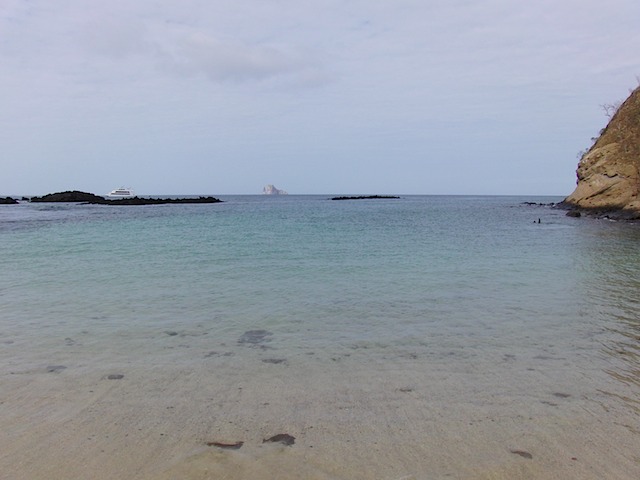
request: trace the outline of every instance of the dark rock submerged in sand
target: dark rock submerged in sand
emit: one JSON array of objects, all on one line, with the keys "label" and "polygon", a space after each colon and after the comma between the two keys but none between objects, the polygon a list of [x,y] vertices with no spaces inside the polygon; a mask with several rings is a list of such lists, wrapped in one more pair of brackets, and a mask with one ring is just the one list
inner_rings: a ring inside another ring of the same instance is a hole
[{"label": "dark rock submerged in sand", "polygon": [[207,442],[206,445],[209,446],[214,446],[222,449],[235,450],[240,449],[244,444],[244,442],[240,441],[231,443],[225,442],[211,441],[213,442]]},{"label": "dark rock submerged in sand", "polygon": [[274,364],[286,364],[288,363],[286,359],[280,358],[268,358],[262,360],[263,363]]},{"label": "dark rock submerged in sand", "polygon": [[46,370],[50,373],[58,373],[66,369],[67,367],[63,365],[49,365],[51,366],[47,366]]},{"label": "dark rock submerged in sand", "polygon": [[251,330],[244,333],[238,340],[238,344],[258,345],[271,340],[269,337],[273,335],[272,332],[265,330]]},{"label": "dark rock submerged in sand", "polygon": [[295,442],[295,437],[291,435],[287,434],[278,434],[263,440],[263,443],[280,443],[287,446],[292,446]]},{"label": "dark rock submerged in sand", "polygon": [[526,451],[520,450],[510,450],[510,453],[515,454],[527,459],[533,459],[533,455],[530,453]]}]

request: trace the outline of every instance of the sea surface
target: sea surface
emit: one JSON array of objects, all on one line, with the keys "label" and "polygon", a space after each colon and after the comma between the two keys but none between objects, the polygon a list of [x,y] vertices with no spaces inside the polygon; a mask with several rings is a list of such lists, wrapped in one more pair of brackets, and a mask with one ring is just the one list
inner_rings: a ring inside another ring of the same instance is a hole
[{"label": "sea surface", "polygon": [[[250,478],[252,465],[261,465],[262,478],[289,478],[276,467],[285,463],[293,478],[640,478],[640,225],[566,216],[564,211],[548,206],[559,197],[403,196],[397,199],[330,201],[330,195],[290,196],[220,196],[220,204],[134,206],[27,203],[0,207],[0,432],[0,468],[14,478],[45,478],[51,468],[66,478],[96,478],[70,457],[81,457],[89,468],[137,478]],[[280,463],[267,461],[260,442],[271,434],[292,434],[297,442],[278,451]],[[246,443],[234,452],[204,445],[216,441]],[[26,434],[42,453],[27,454]],[[180,421],[165,417],[179,409]]]}]

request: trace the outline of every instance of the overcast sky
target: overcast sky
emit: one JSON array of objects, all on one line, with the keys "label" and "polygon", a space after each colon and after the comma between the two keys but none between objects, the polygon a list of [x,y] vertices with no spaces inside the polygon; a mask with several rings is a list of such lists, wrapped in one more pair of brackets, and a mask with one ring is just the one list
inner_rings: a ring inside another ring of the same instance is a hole
[{"label": "overcast sky", "polygon": [[0,194],[39,194],[74,189],[103,194],[118,186],[130,186],[140,194],[209,194],[260,193],[264,185],[272,184],[291,193],[468,194],[570,194],[575,185],[576,156],[608,121],[600,105],[625,99],[640,77],[640,2],[633,0],[195,0],[0,0]]}]

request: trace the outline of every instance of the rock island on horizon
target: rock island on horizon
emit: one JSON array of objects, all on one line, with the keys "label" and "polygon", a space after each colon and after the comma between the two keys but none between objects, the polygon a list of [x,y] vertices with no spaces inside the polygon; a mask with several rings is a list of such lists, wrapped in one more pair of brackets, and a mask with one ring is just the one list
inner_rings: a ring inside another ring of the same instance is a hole
[{"label": "rock island on horizon", "polygon": [[289,194],[285,191],[277,188],[272,184],[267,184],[263,189],[263,194],[266,195],[286,195]]}]

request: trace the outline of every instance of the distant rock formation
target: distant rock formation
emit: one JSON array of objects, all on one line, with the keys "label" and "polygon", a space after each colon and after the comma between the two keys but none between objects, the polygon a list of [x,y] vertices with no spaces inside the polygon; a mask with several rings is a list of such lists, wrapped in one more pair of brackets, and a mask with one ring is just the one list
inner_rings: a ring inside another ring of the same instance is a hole
[{"label": "distant rock formation", "polygon": [[637,87],[619,107],[592,147],[582,156],[577,169],[577,186],[573,193],[562,202],[562,206],[610,218],[633,219],[640,219],[640,87]]},{"label": "distant rock formation", "polygon": [[395,196],[369,195],[371,196],[346,196],[334,197],[330,199],[332,200],[351,200],[374,199],[398,199],[401,197]]},{"label": "distant rock formation", "polygon": [[66,191],[64,192],[60,192],[48,194],[40,197],[33,197],[29,200],[32,202],[71,202],[75,203],[79,202],[96,203],[106,200],[102,197],[89,193],[78,191]]},{"label": "distant rock formation", "polygon": [[265,186],[263,190],[263,194],[268,195],[287,195],[287,192],[283,190],[280,190],[273,185],[271,184],[270,184]]},{"label": "distant rock formation", "polygon": [[169,204],[187,204],[210,203],[219,203],[223,201],[213,197],[183,198],[142,198],[138,197],[117,199],[109,199],[89,193],[77,191],[67,191],[45,195],[41,197],[32,197],[30,202],[61,202],[97,204],[106,205],[146,205]]},{"label": "distant rock formation", "polygon": [[7,197],[5,198],[0,198],[0,204],[7,204],[5,205],[14,204],[18,204],[19,202],[11,197]]},{"label": "distant rock formation", "polygon": [[104,201],[94,202],[88,202],[93,203],[111,205],[147,205],[170,204],[192,204],[215,203],[221,203],[222,201],[216,198],[209,196],[209,197],[187,198],[142,198],[137,196],[132,198],[110,199],[104,199]]}]

